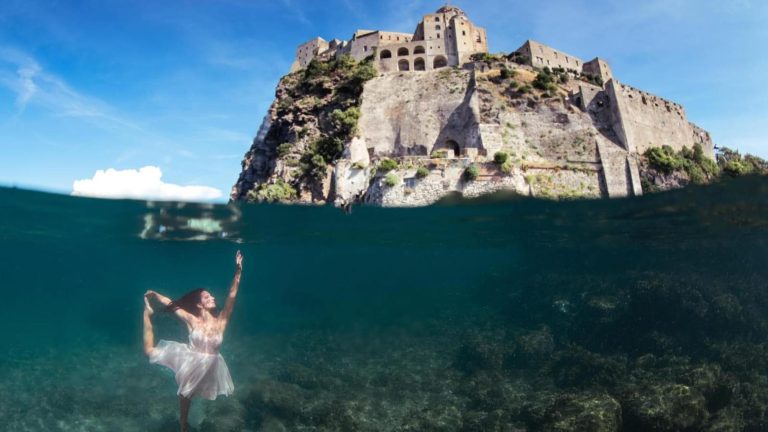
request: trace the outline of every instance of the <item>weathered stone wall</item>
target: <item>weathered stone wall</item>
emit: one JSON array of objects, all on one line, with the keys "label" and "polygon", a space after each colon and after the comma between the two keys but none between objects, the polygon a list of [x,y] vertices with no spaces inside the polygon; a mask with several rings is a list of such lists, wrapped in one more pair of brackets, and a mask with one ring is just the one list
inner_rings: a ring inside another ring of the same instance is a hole
[{"label": "weathered stone wall", "polygon": [[457,143],[461,149],[478,147],[477,121],[470,105],[471,94],[469,72],[456,69],[446,69],[422,74],[385,74],[366,83],[359,122],[359,135],[373,156],[380,157],[415,155],[428,155],[437,147],[443,148],[450,141]]},{"label": "weathered stone wall", "polygon": [[295,60],[291,67],[291,73],[307,66],[313,58],[320,54],[328,49],[328,42],[321,38],[317,37],[300,45],[297,49]]},{"label": "weathered stone wall", "polygon": [[612,70],[608,64],[604,59],[596,58],[584,64],[582,70],[583,73],[591,75],[600,77],[605,84],[608,81],[613,78]]},{"label": "weathered stone wall", "polygon": [[624,84],[619,83],[615,80],[610,80],[606,86],[606,93],[610,100],[615,127],[624,145],[627,150],[641,154],[651,147],[657,147],[667,145],[678,151],[683,147],[691,148],[694,143],[694,130],[688,121],[683,106]]},{"label": "weathered stone wall", "polygon": [[526,56],[530,59],[530,64],[534,67],[542,68],[546,67],[553,68],[560,67],[567,70],[581,71],[584,63],[581,59],[532,40],[528,40],[522,47],[516,51]]}]

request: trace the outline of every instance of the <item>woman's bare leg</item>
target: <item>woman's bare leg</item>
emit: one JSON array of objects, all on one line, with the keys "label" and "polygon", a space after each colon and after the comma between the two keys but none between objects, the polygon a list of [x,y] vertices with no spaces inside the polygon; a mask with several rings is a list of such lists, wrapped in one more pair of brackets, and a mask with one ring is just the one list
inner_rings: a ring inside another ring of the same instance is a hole
[{"label": "woman's bare leg", "polygon": [[149,357],[154,347],[154,337],[153,328],[151,318],[153,311],[146,296],[144,298],[145,306],[143,316],[144,327],[143,331],[144,347],[144,353]]},{"label": "woman's bare leg", "polygon": [[180,420],[181,432],[188,432],[188,415],[191,402],[191,399],[187,398],[183,396],[179,395],[180,407]]}]

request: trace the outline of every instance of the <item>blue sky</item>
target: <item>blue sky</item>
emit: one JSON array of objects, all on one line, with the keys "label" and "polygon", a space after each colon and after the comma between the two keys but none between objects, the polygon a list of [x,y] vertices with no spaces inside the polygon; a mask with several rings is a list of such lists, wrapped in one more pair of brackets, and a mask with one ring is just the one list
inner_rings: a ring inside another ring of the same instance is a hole
[{"label": "blue sky", "polygon": [[[166,184],[206,186],[220,190],[224,201],[239,173],[241,161],[273,97],[277,80],[288,71],[297,45],[315,36],[348,38],[357,27],[412,32],[421,15],[438,9],[442,1],[272,0],[163,1],[115,0],[107,1],[3,0],[0,4],[0,184],[71,193],[74,180],[90,179],[97,170],[159,167]],[[463,8],[474,22],[487,28],[491,52],[510,52],[529,37],[587,60],[599,55],[609,61],[618,80],[685,105],[690,120],[710,131],[716,143],[768,158],[768,86],[768,2],[761,0],[650,0],[639,2],[604,0],[500,1],[476,0],[451,2]]]}]

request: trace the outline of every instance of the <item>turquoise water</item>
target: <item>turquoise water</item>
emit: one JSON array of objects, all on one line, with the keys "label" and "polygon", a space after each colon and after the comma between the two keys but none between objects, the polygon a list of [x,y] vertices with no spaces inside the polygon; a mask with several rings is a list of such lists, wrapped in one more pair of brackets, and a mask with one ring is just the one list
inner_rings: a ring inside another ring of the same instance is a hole
[{"label": "turquoise water", "polygon": [[[231,206],[96,200],[0,188],[0,269],[3,306],[0,321],[6,339],[0,346],[0,429],[18,431],[177,430],[176,385],[170,372],[146,362],[141,349],[142,293],[151,288],[174,298],[196,287],[206,287],[222,304],[233,272],[235,251],[241,249],[245,258],[240,294],[222,349],[236,385],[235,395],[212,402],[196,400],[191,417],[194,431],[268,430],[650,430],[766,430],[768,412],[768,179],[746,178],[706,187],[625,200],[550,202],[502,196],[471,202],[456,201],[419,209],[354,208],[350,215],[334,208],[255,205]],[[168,315],[156,315],[156,338],[185,341],[185,330]]]}]

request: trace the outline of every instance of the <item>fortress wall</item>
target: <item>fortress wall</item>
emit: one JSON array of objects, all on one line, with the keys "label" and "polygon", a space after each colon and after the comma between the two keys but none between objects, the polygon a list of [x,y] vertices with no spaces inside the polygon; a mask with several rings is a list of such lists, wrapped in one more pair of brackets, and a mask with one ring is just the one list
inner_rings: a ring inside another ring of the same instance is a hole
[{"label": "fortress wall", "polygon": [[373,32],[356,38],[349,43],[350,48],[348,54],[354,59],[359,61],[364,59],[374,53],[380,42],[379,32]]},{"label": "fortress wall", "polygon": [[587,84],[579,84],[579,95],[581,103],[581,108],[586,111],[590,108],[595,99],[603,89],[599,87]]},{"label": "fortress wall", "polygon": [[601,77],[604,84],[611,79],[613,79],[612,71],[610,67],[607,62],[599,58],[596,58],[584,64],[582,71],[584,73]]},{"label": "fortress wall", "polygon": [[641,154],[651,147],[657,147],[667,145],[678,151],[683,147],[692,147],[694,132],[681,105],[621,83],[611,79],[605,89],[611,103],[611,109],[615,131],[624,144],[627,150]]},{"label": "fortress wall", "polygon": [[299,69],[306,67],[316,55],[328,49],[328,42],[323,39],[318,37],[302,44],[297,49],[295,61],[291,68],[291,73]]},{"label": "fortress wall", "polygon": [[559,67],[572,70],[581,71],[584,63],[581,59],[532,40],[528,40],[518,51],[529,58],[532,66],[541,68],[545,67],[554,68]]}]

